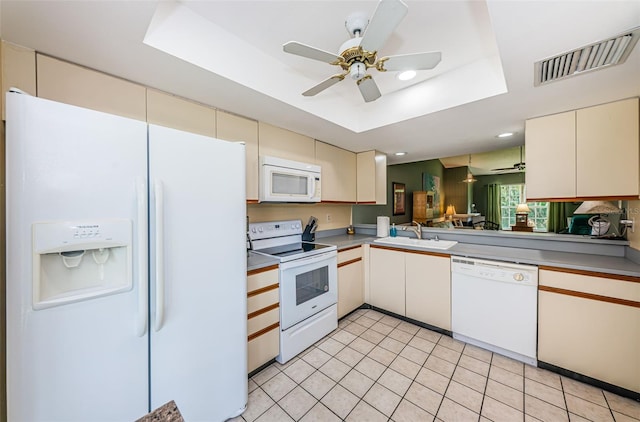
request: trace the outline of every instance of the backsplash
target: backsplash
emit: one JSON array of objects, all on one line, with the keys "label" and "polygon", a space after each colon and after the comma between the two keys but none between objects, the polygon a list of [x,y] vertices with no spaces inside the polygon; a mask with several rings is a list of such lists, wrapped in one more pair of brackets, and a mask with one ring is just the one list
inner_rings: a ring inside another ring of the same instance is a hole
[{"label": "backsplash", "polygon": [[340,228],[344,228],[350,225],[351,213],[351,204],[321,204],[247,204],[247,214],[249,217],[249,222],[255,222],[300,219],[305,225],[312,215],[318,218],[318,230],[324,230]]}]

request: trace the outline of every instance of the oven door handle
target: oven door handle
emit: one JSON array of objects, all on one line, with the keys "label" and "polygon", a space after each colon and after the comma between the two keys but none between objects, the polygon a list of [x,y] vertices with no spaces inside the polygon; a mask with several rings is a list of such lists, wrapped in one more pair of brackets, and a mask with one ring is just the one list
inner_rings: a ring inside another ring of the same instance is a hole
[{"label": "oven door handle", "polygon": [[297,259],[291,261],[285,262],[280,264],[280,269],[283,270],[300,267],[323,262],[327,262],[331,260],[335,260],[337,264],[337,251],[332,251],[330,252],[316,255],[309,257]]}]

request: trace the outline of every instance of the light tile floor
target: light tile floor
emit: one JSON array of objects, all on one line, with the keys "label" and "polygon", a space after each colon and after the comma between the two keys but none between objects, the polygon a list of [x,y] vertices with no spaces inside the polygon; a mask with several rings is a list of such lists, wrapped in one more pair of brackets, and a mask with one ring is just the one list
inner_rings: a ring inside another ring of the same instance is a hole
[{"label": "light tile floor", "polygon": [[358,310],[341,321],[336,330],[284,365],[274,363],[249,379],[249,407],[235,422],[302,421],[306,422],[357,421],[384,421],[405,422],[442,421],[446,422],[485,421],[550,421],[606,421],[627,422],[640,421],[640,403],[576,381],[545,370],[533,367],[372,310]]}]

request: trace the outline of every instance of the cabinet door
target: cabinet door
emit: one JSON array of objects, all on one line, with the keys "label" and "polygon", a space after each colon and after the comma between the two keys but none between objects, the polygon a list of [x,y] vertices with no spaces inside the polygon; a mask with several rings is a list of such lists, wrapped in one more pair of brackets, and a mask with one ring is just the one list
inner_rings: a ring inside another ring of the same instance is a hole
[{"label": "cabinet door", "polygon": [[37,92],[39,97],[134,119],[146,122],[146,88],[142,86],[105,74],[96,71],[38,54],[37,59]]},{"label": "cabinet door", "polygon": [[362,248],[358,247],[356,248],[339,252],[338,257],[338,318],[342,317],[354,310],[364,303],[364,284],[363,271]]},{"label": "cabinet door", "polygon": [[449,257],[429,255],[416,253],[406,253],[405,257],[406,267],[406,316],[419,321],[442,329],[451,330],[451,294],[450,261]]},{"label": "cabinet door", "polygon": [[369,286],[370,300],[370,304],[376,307],[404,316],[405,314],[405,256],[404,252],[372,247],[370,249],[370,282]]},{"label": "cabinet door", "polygon": [[185,131],[212,137],[216,137],[216,111],[214,108],[205,106],[173,95],[151,89],[147,89],[147,122],[150,123]]},{"label": "cabinet door", "polygon": [[528,200],[556,198],[574,198],[576,194],[576,165],[575,161],[576,151],[575,118],[575,111],[563,113],[527,120],[525,126],[526,160],[526,195]]},{"label": "cabinet door", "polygon": [[1,65],[2,97],[1,101],[2,105],[2,120],[5,120],[5,108],[6,92],[12,87],[18,88],[23,91],[31,95],[36,95],[36,54],[34,50],[29,49],[2,41],[0,46],[1,50]]},{"label": "cabinet door", "polygon": [[259,122],[259,154],[278,157],[306,163],[315,163],[315,142],[312,138],[261,122]]},{"label": "cabinet door", "polygon": [[610,103],[578,110],[576,115],[577,139],[576,155],[577,159],[577,197],[618,196],[632,196],[637,197],[640,193],[640,172],[639,160],[640,154],[639,119],[638,97],[626,100]]},{"label": "cabinet door", "polygon": [[258,201],[258,174],[259,170],[258,149],[258,121],[252,120],[218,110],[216,114],[217,118],[217,138],[232,141],[241,141],[245,142],[246,158],[246,193],[248,201]]},{"label": "cabinet door", "polygon": [[322,201],[349,202],[356,202],[356,154],[352,152],[318,141],[315,142],[315,158],[316,164],[320,165],[322,170]]},{"label": "cabinet door", "polygon": [[640,309],[640,280],[634,282],[553,271],[539,270],[538,360],[640,393]]},{"label": "cabinet door", "polygon": [[387,166],[386,165],[386,155],[376,151],[368,151],[357,154],[357,203],[378,204],[383,205],[387,203],[386,179]]}]

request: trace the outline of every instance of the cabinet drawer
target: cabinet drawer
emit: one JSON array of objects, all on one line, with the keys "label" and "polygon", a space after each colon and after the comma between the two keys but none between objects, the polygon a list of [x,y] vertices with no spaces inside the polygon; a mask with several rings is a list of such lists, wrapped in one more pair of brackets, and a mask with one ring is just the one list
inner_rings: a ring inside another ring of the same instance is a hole
[{"label": "cabinet drawer", "polygon": [[248,372],[252,371],[274,358],[279,354],[279,335],[280,333],[279,326],[275,326],[270,330],[248,341]]},{"label": "cabinet drawer", "polygon": [[360,258],[362,258],[362,248],[363,247],[359,246],[354,248],[341,251],[338,252],[338,264],[344,263],[345,262],[354,260]]},{"label": "cabinet drawer", "polygon": [[248,331],[248,335],[250,336],[261,330],[274,324],[279,322],[279,308],[275,308],[265,313],[263,313],[252,318],[248,319],[247,325]]},{"label": "cabinet drawer", "polygon": [[247,310],[248,314],[255,312],[272,305],[279,303],[279,290],[278,288],[254,296],[250,296],[247,301]]},{"label": "cabinet drawer", "polygon": [[[539,274],[539,282],[540,290],[546,290],[561,289],[577,293],[585,293],[588,295],[595,295],[604,297],[636,302],[640,303],[640,278],[627,276],[621,276],[581,271],[570,272],[559,269],[541,267]],[[548,287],[552,289],[544,289]]]},{"label": "cabinet drawer", "polygon": [[279,279],[278,270],[278,265],[255,271],[248,272],[247,281],[247,291],[249,295],[257,290],[276,284],[278,284]]}]

